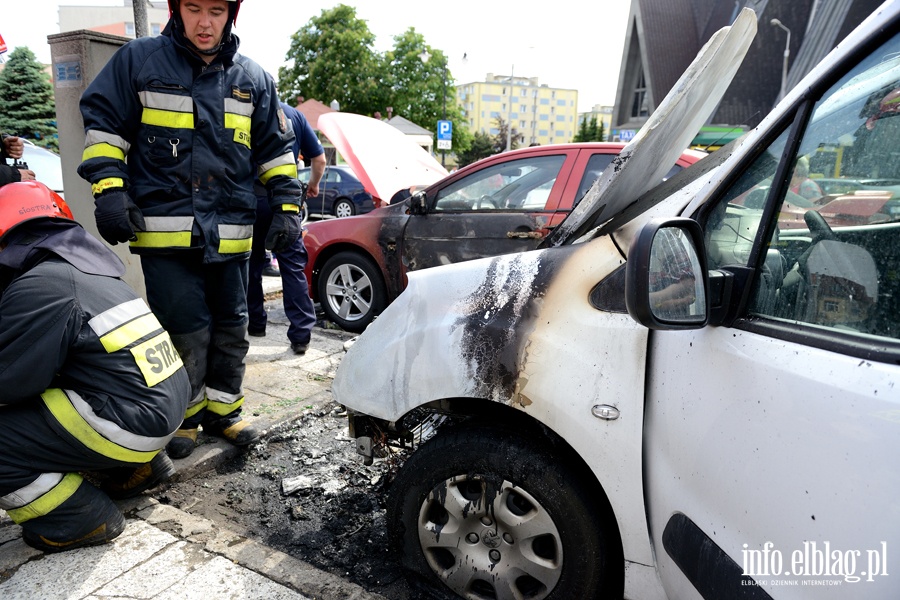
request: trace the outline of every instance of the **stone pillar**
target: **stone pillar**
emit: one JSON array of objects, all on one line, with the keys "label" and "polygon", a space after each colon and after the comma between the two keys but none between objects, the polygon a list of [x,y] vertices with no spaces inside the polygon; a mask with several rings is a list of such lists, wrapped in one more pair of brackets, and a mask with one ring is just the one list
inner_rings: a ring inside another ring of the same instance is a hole
[{"label": "stone pillar", "polygon": [[[84,228],[100,239],[94,219],[94,205],[89,183],[77,174],[84,147],[84,127],[79,107],[81,95],[118,48],[128,42],[129,38],[85,30],[79,30],[47,36],[51,49],[52,75],[54,88],[59,142],[65,197],[76,218]],[[146,296],[146,290],[138,256],[130,254],[127,244],[118,244],[111,247],[126,265],[125,279],[141,296]]]}]

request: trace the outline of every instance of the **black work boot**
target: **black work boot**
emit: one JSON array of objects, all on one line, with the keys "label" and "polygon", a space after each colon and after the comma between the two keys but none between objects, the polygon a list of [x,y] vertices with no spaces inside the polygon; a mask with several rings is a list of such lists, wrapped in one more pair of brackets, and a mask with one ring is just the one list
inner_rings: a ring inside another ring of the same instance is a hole
[{"label": "black work boot", "polygon": [[173,437],[166,446],[166,452],[171,458],[180,459],[189,456],[195,448],[198,431],[197,427],[189,428],[182,428],[178,429]]},{"label": "black work boot", "polygon": [[259,439],[260,434],[256,427],[248,421],[238,417],[238,420],[220,419],[213,421],[208,421],[203,424],[204,431],[211,435],[224,438],[236,446],[247,446]]},{"label": "black work boot", "polygon": [[176,472],[175,466],[167,455],[165,451],[160,451],[151,461],[126,473],[119,477],[112,477],[102,484],[101,489],[113,499],[125,499],[134,497],[145,491],[169,480]]},{"label": "black work boot", "polygon": [[29,546],[48,553],[59,552],[107,543],[122,533],[125,527],[125,519],[114,503],[100,490],[78,476],[81,482],[78,488],[58,506],[44,515],[20,522],[23,530],[23,541]]}]

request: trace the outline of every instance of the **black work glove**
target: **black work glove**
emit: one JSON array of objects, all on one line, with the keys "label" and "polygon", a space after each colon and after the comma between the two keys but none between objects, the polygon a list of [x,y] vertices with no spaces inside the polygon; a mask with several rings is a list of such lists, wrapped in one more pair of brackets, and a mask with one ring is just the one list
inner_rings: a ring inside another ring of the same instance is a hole
[{"label": "black work glove", "polygon": [[145,223],[142,213],[127,193],[123,191],[108,191],[95,199],[95,218],[98,230],[102,238],[107,242],[112,245],[122,242],[132,241],[136,239],[135,231],[145,231]]},{"label": "black work glove", "polygon": [[280,252],[286,250],[298,240],[301,234],[301,221],[298,213],[290,212],[275,212],[265,241],[265,249],[275,252]]}]

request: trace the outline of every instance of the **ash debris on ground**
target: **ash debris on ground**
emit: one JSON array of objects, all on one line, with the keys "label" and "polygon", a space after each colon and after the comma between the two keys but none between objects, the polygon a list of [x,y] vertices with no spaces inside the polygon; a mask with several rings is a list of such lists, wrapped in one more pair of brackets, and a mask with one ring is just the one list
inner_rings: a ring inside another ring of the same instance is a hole
[{"label": "ash debris on ground", "polygon": [[262,441],[235,459],[206,474],[172,485],[158,496],[160,501],[217,522],[230,529],[393,600],[411,600],[419,596],[408,586],[396,555],[389,548],[385,523],[385,498],[388,484],[399,465],[400,456],[377,460],[370,466],[364,465],[347,433],[347,419],[340,405],[330,402],[323,406],[307,406],[300,417],[275,429]]}]

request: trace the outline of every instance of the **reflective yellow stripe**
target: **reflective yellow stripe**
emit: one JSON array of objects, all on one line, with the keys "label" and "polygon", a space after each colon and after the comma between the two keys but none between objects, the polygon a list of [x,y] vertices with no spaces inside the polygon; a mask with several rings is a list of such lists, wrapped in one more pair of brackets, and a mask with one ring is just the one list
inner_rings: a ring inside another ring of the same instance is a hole
[{"label": "reflective yellow stripe", "polygon": [[15,523],[20,524],[31,519],[47,515],[72,496],[82,483],[83,477],[77,473],[67,473],[56,486],[46,493],[29,503],[19,508],[7,509],[7,514]]},{"label": "reflective yellow stripe", "polygon": [[124,155],[129,152],[131,145],[122,137],[113,133],[97,130],[87,130],[85,137],[85,142],[84,147],[87,148],[94,145],[101,144],[107,144],[119,149]]},{"label": "reflective yellow stripe", "polygon": [[85,147],[83,152],[82,161],[98,157],[111,158],[125,161],[125,153],[122,149],[107,143],[99,143]]},{"label": "reflective yellow stripe", "polygon": [[283,175],[295,179],[297,178],[297,170],[296,163],[292,165],[285,165],[276,167],[263,172],[259,177],[260,181],[265,185],[273,176]]},{"label": "reflective yellow stripe", "polygon": [[182,361],[175,348],[168,334],[164,332],[157,336],[132,348],[131,352],[149,387],[152,387],[165,380],[183,366]]},{"label": "reflective yellow stripe", "polygon": [[154,314],[148,314],[142,317],[124,325],[101,337],[100,341],[108,353],[115,352],[155,331],[163,328]]},{"label": "reflective yellow stripe", "polygon": [[220,240],[218,249],[219,253],[224,254],[250,252],[252,248],[252,238],[245,239],[232,240],[226,239]]},{"label": "reflective yellow stripe", "polygon": [[250,131],[251,127],[251,119],[247,116],[230,113],[225,113],[224,122],[225,127],[231,129],[237,129],[245,131]]},{"label": "reflective yellow stripe", "polygon": [[164,127],[190,129],[194,128],[193,113],[185,113],[154,109],[145,107],[142,113],[141,122],[148,125],[152,125]]},{"label": "reflective yellow stripe", "polygon": [[206,409],[215,414],[222,416],[230,414],[240,408],[244,401],[244,397],[242,395],[239,399],[232,403],[226,403],[208,399]]},{"label": "reflective yellow stripe", "polygon": [[185,232],[136,232],[137,240],[130,243],[130,246],[135,247],[160,248],[167,247],[190,247],[191,241],[191,231]]},{"label": "reflective yellow stripe", "polygon": [[52,414],[61,425],[80,442],[92,450],[104,456],[125,462],[141,464],[148,462],[157,454],[159,450],[145,451],[138,451],[126,448],[106,438],[96,431],[75,408],[71,401],[61,389],[47,389],[41,396],[45,404]]},{"label": "reflective yellow stripe", "polygon": [[204,397],[198,403],[188,407],[185,412],[185,419],[189,418],[197,413],[201,410],[206,408],[208,403],[207,399]]},{"label": "reflective yellow stripe", "polygon": [[92,193],[95,197],[99,195],[105,190],[119,188],[124,188],[124,180],[120,178],[105,178],[92,185]]}]

